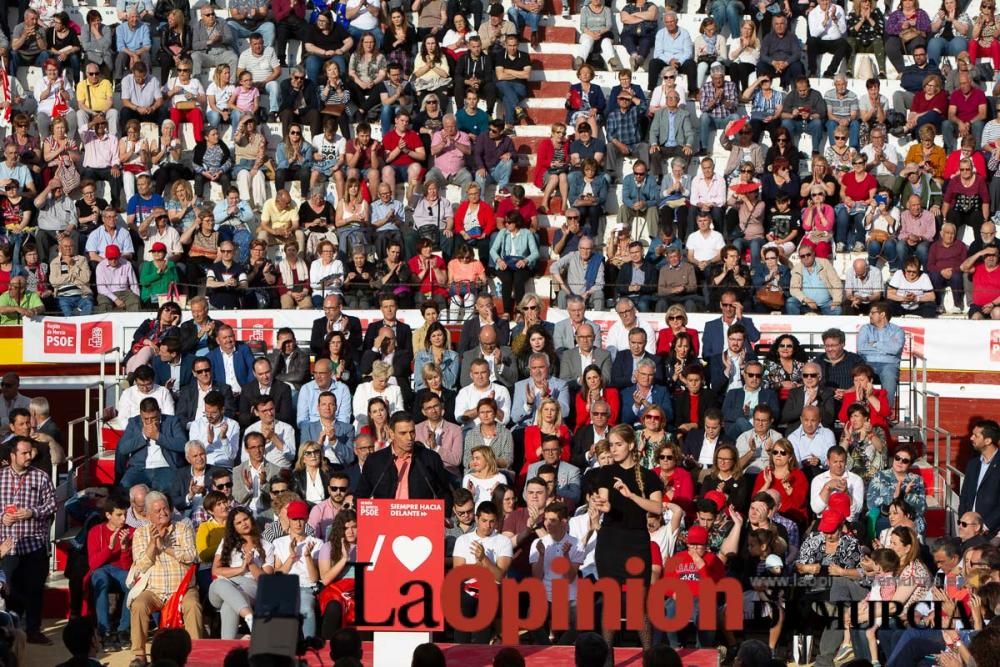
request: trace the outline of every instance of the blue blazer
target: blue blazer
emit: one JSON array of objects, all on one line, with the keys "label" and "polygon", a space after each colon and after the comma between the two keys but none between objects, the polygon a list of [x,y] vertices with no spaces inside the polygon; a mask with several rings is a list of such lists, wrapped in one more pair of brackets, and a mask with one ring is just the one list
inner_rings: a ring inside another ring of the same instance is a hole
[{"label": "blue blazer", "polygon": [[[730,425],[743,418],[749,418],[743,412],[745,391],[741,388],[728,391],[725,395],[722,407],[724,429],[728,429]],[[778,396],[774,390],[762,386],[759,391],[758,404],[766,404],[771,408],[777,422],[780,416]]]},{"label": "blue blazer", "polygon": [[[630,385],[634,385],[632,374],[633,370],[632,355],[629,349],[619,351],[615,356],[611,368],[611,380],[609,386],[618,389],[622,389]],[[665,384],[663,364],[662,359],[647,352],[643,352],[643,358],[653,360],[656,365],[654,380],[654,385],[660,385]]]},{"label": "blue blazer", "polygon": [[[721,317],[707,322],[701,340],[701,348],[703,360],[709,361],[712,356],[720,354],[725,348],[726,333],[723,329],[723,323]],[[747,335],[745,344],[747,351],[752,351],[753,347],[760,339],[760,334],[750,317],[745,316],[736,322],[747,328]]]},{"label": "blue blazer", "polygon": [[[145,469],[148,444],[144,436],[141,414],[130,419],[116,449],[115,456],[116,481],[120,479],[129,468]],[[176,470],[181,470],[188,465],[185,458],[185,445],[187,441],[187,432],[178,419],[171,415],[162,415],[160,425],[160,437],[157,442],[170,466]]]},{"label": "blue blazer", "polygon": [[[728,380],[725,374],[724,365],[722,359],[722,352],[720,351],[708,359],[708,370],[709,386],[715,391],[717,395],[723,395],[728,389]],[[749,361],[757,359],[755,352],[751,349],[747,351],[746,360]]]},{"label": "blue blazer", "polygon": [[[592,82],[588,97],[590,108],[596,109],[598,113],[598,118],[603,120],[607,103],[602,87]],[[573,114],[577,111],[570,108],[568,98],[565,105],[566,107],[566,117],[565,124],[570,125]],[[576,91],[577,95],[583,96],[582,87],[582,83],[575,83],[570,86],[570,91]]]},{"label": "blue blazer", "polygon": [[[335,421],[335,433],[337,441],[334,450],[339,460],[346,466],[354,461],[353,441],[355,432],[352,426],[343,422]],[[321,422],[317,421],[300,423],[300,442],[314,441],[318,442],[322,431]]]},{"label": "blue blazer", "polygon": [[[165,386],[167,382],[171,379],[171,372],[170,365],[162,361],[157,354],[152,357],[152,367],[155,377],[155,381],[158,385]],[[176,392],[179,388],[191,383],[194,381],[192,370],[193,363],[195,356],[191,354],[186,354],[181,357],[179,384],[174,390]]]},{"label": "blue blazer", "polygon": [[[636,425],[641,421],[643,411],[637,414],[634,410],[633,400],[632,396],[637,389],[637,385],[633,384],[620,390],[621,414],[619,422],[623,424]],[[668,390],[665,386],[654,384],[652,388],[652,402],[663,409],[665,413],[667,425],[673,424],[673,410],[671,397]]]},{"label": "blue blazer", "polygon": [[974,456],[967,466],[960,494],[959,515],[971,511],[975,505],[975,511],[981,515],[990,535],[995,535],[1000,527],[1000,480],[1000,457],[994,456],[990,463],[981,483],[976,488],[981,470],[982,462],[980,456]]},{"label": "blue blazer", "polygon": [[[234,369],[238,384],[241,387],[254,378],[253,365],[255,360],[251,351],[244,343],[237,343],[234,353]],[[226,380],[221,348],[214,348],[208,355],[211,365],[213,383],[226,384]]]}]

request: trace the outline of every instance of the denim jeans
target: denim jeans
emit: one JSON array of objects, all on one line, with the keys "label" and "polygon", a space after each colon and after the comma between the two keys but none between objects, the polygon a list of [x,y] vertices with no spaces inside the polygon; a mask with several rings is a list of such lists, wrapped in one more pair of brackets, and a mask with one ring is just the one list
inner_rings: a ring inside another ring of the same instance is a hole
[{"label": "denim jeans", "polygon": [[741,257],[748,246],[750,248],[751,260],[751,265],[752,269],[756,269],[761,263],[761,250],[767,239],[752,239],[748,240],[744,238],[736,238],[732,240],[733,246],[737,249]]},{"label": "denim jeans", "polygon": [[504,109],[504,120],[509,125],[513,125],[515,121],[515,109],[528,95],[528,91],[526,82],[520,81],[500,81],[496,84]]},{"label": "denim jeans", "polygon": [[713,151],[713,132],[718,129],[724,129],[728,123],[738,118],[735,114],[727,116],[723,118],[714,117],[709,113],[703,113],[699,120],[699,130],[700,148],[702,152],[711,155]]},{"label": "denim jeans", "polygon": [[300,587],[300,612],[303,616],[302,631],[303,637],[308,638],[316,636],[317,616],[315,606],[316,596],[312,588],[308,588]]},{"label": "denim jeans", "polygon": [[891,363],[877,363],[869,362],[869,364],[875,371],[878,376],[880,384],[887,393],[891,411],[894,408],[898,385],[899,375],[900,370],[899,367],[900,362],[896,361]]},{"label": "denim jeans", "polygon": [[[949,153],[955,150],[957,146],[957,128],[956,124],[949,120],[943,120],[941,127],[945,149]],[[971,133],[975,140],[977,146],[981,145],[981,138],[985,123],[982,121],[976,121],[971,124]]]},{"label": "denim jeans", "polygon": [[324,70],[327,60],[334,60],[338,65],[342,74],[347,72],[347,61],[344,56],[340,55],[334,56],[327,58],[315,55],[309,55],[305,57],[304,65],[308,79],[317,85]]},{"label": "denim jeans", "polygon": [[875,266],[880,254],[884,257],[889,264],[891,270],[896,272],[899,268],[896,240],[891,238],[882,243],[870,240],[868,243],[868,260],[870,265]]},{"label": "denim jeans", "polygon": [[[97,622],[99,632],[102,636],[110,631],[109,606],[109,593],[114,586],[123,595],[129,591],[126,583],[127,571],[113,565],[108,564],[98,568],[91,573],[90,583],[94,598],[94,604],[96,608]],[[130,628],[130,612],[122,606],[117,632],[128,632]]]},{"label": "denim jeans", "polygon": [[812,152],[822,152],[822,147],[824,132],[824,124],[822,120],[818,119],[812,119],[807,121],[796,119],[786,119],[782,121],[782,125],[791,134],[792,140],[792,147],[797,150],[798,143],[800,138],[803,133],[808,133],[812,141]]},{"label": "denim jeans", "polygon": [[93,299],[89,296],[62,296],[57,298],[58,304],[61,312],[64,317],[72,317],[78,315],[87,315],[91,314],[93,307]]},{"label": "denim jeans", "polygon": [[929,40],[927,47],[927,55],[929,60],[940,63],[942,55],[956,56],[967,49],[968,45],[968,39],[961,37],[955,37],[949,40],[939,37],[934,37]]},{"label": "denim jeans", "polygon": [[[253,30],[248,29],[237,22],[232,20],[228,20],[227,24],[230,29],[234,40],[248,40],[250,35],[255,32],[262,36],[264,45],[266,47],[274,45],[276,30],[275,26],[270,20],[263,23]],[[241,52],[247,48],[248,44],[240,44],[237,51]]]},{"label": "denim jeans", "polygon": [[16,76],[17,68],[23,65],[31,66],[29,65],[41,66],[45,61],[49,59],[50,55],[47,51],[43,50],[38,55],[33,58],[28,58],[22,59],[17,57],[17,52],[12,49],[9,52],[8,72],[10,76]]},{"label": "denim jeans", "polygon": [[[715,631],[707,631],[698,630],[697,634],[699,647],[706,648],[715,645]],[[665,600],[664,613],[667,618],[673,618],[676,612],[676,604],[674,598],[669,598]],[[699,600],[695,597],[693,604],[690,620],[697,628],[700,616],[699,609]],[[670,646],[674,648],[680,648],[680,642],[678,633],[674,632],[667,632],[666,635]],[[654,629],[653,645],[661,643],[663,634],[662,632]]]},{"label": "denim jeans", "polygon": [[922,267],[926,267],[929,253],[930,242],[922,241],[915,246],[911,246],[906,240],[901,239],[896,242],[896,247],[898,259],[898,265],[902,266],[909,257],[916,255]]},{"label": "denim jeans", "polygon": [[372,30],[362,30],[352,26],[348,26],[347,30],[353,39],[355,44],[359,44],[362,37],[367,34],[372,34],[375,38],[377,45],[381,45],[384,37],[385,36],[377,24]]},{"label": "denim jeans", "polygon": [[516,32],[519,36],[526,24],[529,27],[532,34],[537,33],[540,21],[541,15],[537,13],[530,12],[512,7],[507,12],[507,16],[515,26]]},{"label": "denim jeans", "polygon": [[864,208],[852,213],[844,204],[837,204],[835,208],[835,239],[837,243],[845,243],[849,250],[855,242],[863,241],[865,235],[863,225],[865,210]]},{"label": "denim jeans", "polygon": [[804,312],[817,312],[823,315],[841,315],[841,307],[838,305],[834,305],[832,301],[825,304],[819,305],[815,310],[809,307],[794,297],[789,297],[786,301],[786,313],[790,315],[798,315]]},{"label": "denim jeans", "polygon": [[721,34],[728,27],[730,36],[739,36],[740,32],[740,26],[745,9],[743,4],[737,0],[715,0],[710,7],[710,13]]},{"label": "denim jeans", "polygon": [[481,175],[477,172],[475,176],[475,181],[479,186],[481,191],[484,193],[487,185],[490,181],[497,183],[497,190],[508,187],[510,181],[513,165],[513,160],[501,160],[492,168],[487,170],[487,175]]},{"label": "denim jeans", "polygon": [[169,467],[150,469],[135,467],[128,467],[119,484],[124,488],[129,488],[136,484],[145,483],[153,489],[161,492],[168,493],[173,487],[175,476],[174,469]]}]

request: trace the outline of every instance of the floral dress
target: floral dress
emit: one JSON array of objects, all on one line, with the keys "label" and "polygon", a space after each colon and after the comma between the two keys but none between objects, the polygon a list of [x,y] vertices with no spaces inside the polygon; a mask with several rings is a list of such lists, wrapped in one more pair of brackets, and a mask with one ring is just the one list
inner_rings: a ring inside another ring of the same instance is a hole
[{"label": "floral dress", "polygon": [[[839,444],[847,450],[847,469],[860,476],[867,486],[875,475],[887,467],[888,463],[888,450],[886,446],[886,432],[881,426],[874,426],[863,441],[857,433],[851,433],[845,430]],[[879,447],[875,446],[880,443]]]},{"label": "floral dress", "polygon": [[764,361],[764,383],[776,392],[782,391],[781,384],[786,381],[790,381],[798,384],[802,384],[802,372],[803,362],[792,359],[792,369],[790,372],[786,371],[780,362],[768,359]]},{"label": "floral dress", "polygon": [[[879,509],[885,516],[887,507],[895,498],[897,481],[894,472],[890,469],[883,469],[874,475],[868,484],[866,496],[868,510]],[[924,516],[927,506],[925,485],[922,477],[914,473],[907,473],[902,484],[903,490],[911,481],[913,485],[911,491],[903,496],[905,501],[912,507],[915,513],[914,522],[918,535],[922,535],[926,529],[926,524]]]}]

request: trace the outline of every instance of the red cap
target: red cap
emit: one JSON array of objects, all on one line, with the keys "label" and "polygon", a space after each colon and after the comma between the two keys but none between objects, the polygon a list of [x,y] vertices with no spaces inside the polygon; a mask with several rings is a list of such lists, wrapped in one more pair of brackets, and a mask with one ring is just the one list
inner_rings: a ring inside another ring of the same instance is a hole
[{"label": "red cap", "polygon": [[112,244],[105,247],[105,257],[108,259],[118,259],[121,255],[121,251],[117,245]]},{"label": "red cap", "polygon": [[851,512],[851,498],[846,492],[835,492],[830,494],[828,501],[828,509],[835,511],[844,517],[850,516]]},{"label": "red cap", "polygon": [[845,518],[840,512],[828,508],[823,512],[818,526],[818,530],[823,533],[833,533],[839,531],[844,522]]},{"label": "red cap", "polygon": [[290,519],[300,519],[304,520],[308,519],[309,511],[308,505],[303,501],[297,500],[292,502],[287,506],[286,511],[287,517]]},{"label": "red cap", "polygon": [[722,492],[715,489],[704,494],[703,498],[712,501],[716,504],[718,512],[724,508],[728,501],[726,495]]},{"label": "red cap", "polygon": [[702,525],[695,525],[688,529],[686,544],[689,546],[696,545],[700,545],[704,546],[708,544],[708,531]]},{"label": "red cap", "polygon": [[155,242],[151,247],[150,251],[154,253],[156,252],[160,252],[167,253],[167,248],[165,244],[161,242]]}]

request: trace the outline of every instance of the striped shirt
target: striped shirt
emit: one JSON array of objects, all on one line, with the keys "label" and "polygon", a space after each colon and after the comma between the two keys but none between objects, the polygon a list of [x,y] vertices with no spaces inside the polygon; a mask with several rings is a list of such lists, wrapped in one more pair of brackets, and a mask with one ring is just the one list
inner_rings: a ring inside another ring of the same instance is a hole
[{"label": "striped shirt", "polygon": [[835,89],[826,92],[824,98],[828,112],[834,116],[839,117],[848,117],[853,113],[859,111],[859,100],[857,94],[850,90],[846,90],[842,99]]}]

